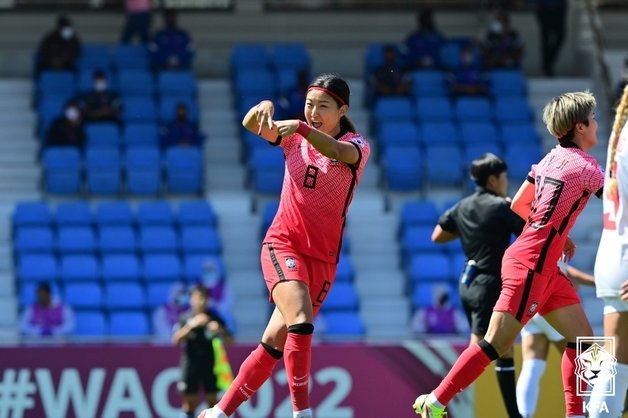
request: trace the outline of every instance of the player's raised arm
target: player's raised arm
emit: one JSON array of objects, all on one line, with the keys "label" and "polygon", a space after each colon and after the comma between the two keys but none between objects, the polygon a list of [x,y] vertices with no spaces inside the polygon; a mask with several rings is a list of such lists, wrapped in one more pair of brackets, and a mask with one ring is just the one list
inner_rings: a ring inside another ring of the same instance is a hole
[{"label": "player's raised arm", "polygon": [[251,107],[243,119],[242,124],[246,129],[256,134],[270,142],[275,142],[278,136],[277,129],[272,118],[274,114],[274,106],[271,100],[264,100],[252,107]]}]

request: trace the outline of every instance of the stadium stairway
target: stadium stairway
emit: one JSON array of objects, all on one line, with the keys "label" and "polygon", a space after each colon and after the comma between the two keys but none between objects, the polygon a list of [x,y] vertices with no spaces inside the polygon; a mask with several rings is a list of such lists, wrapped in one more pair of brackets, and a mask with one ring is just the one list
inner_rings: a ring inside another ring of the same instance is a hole
[{"label": "stadium stairway", "polygon": [[15,295],[15,286],[11,240],[11,216],[16,201],[32,200],[40,197],[38,185],[40,177],[39,166],[35,164],[37,152],[37,144],[33,137],[33,131],[35,124],[35,117],[30,108],[31,84],[29,79],[1,79],[0,84],[0,123],[2,130],[0,137],[0,313],[0,344],[10,344],[15,342],[18,337],[16,324],[17,320],[17,301]]}]

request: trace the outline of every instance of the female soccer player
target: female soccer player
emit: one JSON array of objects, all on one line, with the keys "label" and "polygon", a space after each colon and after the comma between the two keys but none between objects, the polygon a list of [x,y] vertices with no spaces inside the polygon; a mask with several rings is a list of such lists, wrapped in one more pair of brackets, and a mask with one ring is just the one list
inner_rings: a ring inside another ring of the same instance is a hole
[{"label": "female soccer player", "polygon": [[424,418],[444,416],[446,406],[455,395],[476,380],[488,365],[507,351],[511,346],[522,328],[535,313],[539,313],[568,341],[561,363],[567,414],[568,418],[584,418],[583,403],[576,390],[576,336],[592,336],[592,330],[575,289],[559,269],[557,263],[562,256],[567,260],[573,258],[575,247],[567,235],[592,194],[601,197],[604,177],[601,167],[587,151],[597,144],[597,122],[594,115],[595,99],[589,92],[564,93],[554,98],[545,106],[543,118],[549,132],[558,139],[559,144],[538,163],[532,166],[528,176],[513,199],[511,209],[527,222],[521,234],[505,253],[502,264],[502,291],[496,304],[484,339],[466,349],[441,383],[432,393],[419,396],[413,404],[414,411]]},{"label": "female soccer player", "polygon": [[244,118],[243,125],[273,145],[282,147],[286,161],[284,181],[278,211],[263,241],[261,255],[262,272],[272,300],[276,305],[259,345],[242,364],[232,385],[216,407],[202,412],[198,418],[225,418],[231,416],[241,403],[249,399],[271,375],[274,367],[283,355],[293,406],[293,418],[312,418],[308,390],[312,347],[313,321],[334,281],[344,227],[348,208],[370,153],[370,146],[346,116],[349,106],[350,91],[347,83],[336,75],[324,74],[317,77],[309,86],[305,100],[304,113],[307,122],[296,120],[273,120],[274,104],[266,99],[250,109]]},{"label": "female soccer player", "polygon": [[[614,354],[617,360],[614,392],[614,396],[604,395],[606,386],[602,380],[605,376],[600,376],[600,381],[594,385],[590,401],[591,409],[590,414],[591,418],[608,417],[618,417],[622,415],[628,383],[628,298],[621,299],[622,290],[628,288],[628,211],[628,139],[628,87],[626,86],[617,110],[608,147],[603,208],[604,217],[603,230],[596,260],[594,273],[596,284],[597,296],[604,300],[604,336],[615,338]],[[607,409],[601,407],[604,401]]]}]

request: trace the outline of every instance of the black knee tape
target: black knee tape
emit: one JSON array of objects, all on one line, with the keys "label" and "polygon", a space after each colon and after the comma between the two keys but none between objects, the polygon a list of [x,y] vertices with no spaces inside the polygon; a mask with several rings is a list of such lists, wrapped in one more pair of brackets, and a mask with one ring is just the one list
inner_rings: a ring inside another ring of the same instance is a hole
[{"label": "black knee tape", "polygon": [[[566,346],[566,348],[568,348],[576,350],[578,349],[578,346],[576,342],[568,342]],[[591,347],[591,344],[582,342],[581,345],[581,350],[584,351]]]},{"label": "black knee tape", "polygon": [[496,360],[496,366],[498,367],[509,368],[514,367],[514,359],[512,358],[501,358],[501,357]]},{"label": "black knee tape", "polygon": [[490,359],[492,362],[500,357],[499,355],[493,346],[484,339],[483,339],[478,342],[479,346]]},{"label": "black knee tape", "polygon": [[288,327],[288,332],[303,335],[308,335],[313,334],[314,330],[314,328],[313,324],[309,323],[301,323],[299,324],[295,324]]},{"label": "black knee tape", "polygon": [[265,349],[270,356],[278,360],[283,356],[283,352],[278,350],[274,348],[268,344],[263,342],[261,342],[262,347]]}]

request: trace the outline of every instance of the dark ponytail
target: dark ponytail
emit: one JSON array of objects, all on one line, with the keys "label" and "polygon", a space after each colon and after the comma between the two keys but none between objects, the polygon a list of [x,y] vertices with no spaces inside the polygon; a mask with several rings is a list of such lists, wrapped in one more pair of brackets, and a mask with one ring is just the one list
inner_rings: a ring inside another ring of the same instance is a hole
[{"label": "dark ponytail", "polygon": [[[310,83],[309,87],[319,87],[329,91],[339,107],[343,105],[350,106],[350,90],[348,84],[344,79],[337,75],[329,73],[325,73],[318,76]],[[341,131],[347,131],[355,133],[356,129],[352,121],[346,116],[346,115],[341,117],[340,122]]]}]

